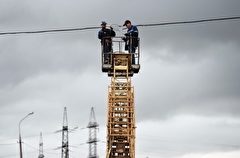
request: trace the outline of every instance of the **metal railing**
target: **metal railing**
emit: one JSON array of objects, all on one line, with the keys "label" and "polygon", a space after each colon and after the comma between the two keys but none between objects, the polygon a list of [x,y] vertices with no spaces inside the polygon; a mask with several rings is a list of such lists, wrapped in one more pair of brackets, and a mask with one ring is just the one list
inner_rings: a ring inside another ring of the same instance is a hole
[{"label": "metal railing", "polygon": [[132,58],[136,59],[135,60],[135,63],[132,64],[138,64],[139,66],[140,52],[140,38],[134,37],[127,37],[129,38],[118,36],[120,37],[106,37],[102,39],[101,52],[102,64],[112,64],[112,60],[113,62],[111,55],[112,53],[117,54],[124,54],[128,53],[132,54]]}]

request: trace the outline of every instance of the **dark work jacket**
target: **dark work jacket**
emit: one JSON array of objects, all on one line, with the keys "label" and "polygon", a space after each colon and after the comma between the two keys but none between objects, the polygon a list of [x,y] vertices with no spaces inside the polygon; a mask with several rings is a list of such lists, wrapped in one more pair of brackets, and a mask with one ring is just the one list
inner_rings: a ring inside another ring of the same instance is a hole
[{"label": "dark work jacket", "polygon": [[127,31],[127,33],[125,34],[128,45],[130,44],[130,41],[128,41],[132,39],[132,45],[133,47],[137,47],[138,45],[138,30],[136,26],[132,25]]},{"label": "dark work jacket", "polygon": [[115,37],[116,34],[114,33],[116,32],[110,29],[104,28],[106,29],[101,29],[98,33],[98,37],[101,41],[102,45],[103,44],[107,42],[111,42],[111,40],[112,42],[111,37]]}]

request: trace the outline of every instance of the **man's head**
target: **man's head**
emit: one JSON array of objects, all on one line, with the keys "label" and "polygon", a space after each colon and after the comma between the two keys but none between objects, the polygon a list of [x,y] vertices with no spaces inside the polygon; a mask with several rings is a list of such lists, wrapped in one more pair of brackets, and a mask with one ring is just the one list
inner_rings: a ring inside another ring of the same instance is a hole
[{"label": "man's head", "polygon": [[126,20],[124,24],[122,25],[125,26],[128,28],[132,27],[131,26],[131,21],[130,20]]},{"label": "man's head", "polygon": [[101,26],[102,28],[106,28],[106,24],[108,24],[104,21],[102,21]]}]

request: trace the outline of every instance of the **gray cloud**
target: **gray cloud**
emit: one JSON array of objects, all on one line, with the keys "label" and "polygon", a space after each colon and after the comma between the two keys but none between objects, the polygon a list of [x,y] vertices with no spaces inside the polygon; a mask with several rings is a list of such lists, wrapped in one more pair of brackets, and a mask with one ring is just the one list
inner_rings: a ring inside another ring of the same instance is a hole
[{"label": "gray cloud", "polygon": [[[133,77],[132,82],[135,89],[135,98],[137,133],[136,143],[136,154],[138,158],[155,157],[177,157],[181,158],[189,156],[196,157],[201,153],[210,153],[214,157],[219,157],[234,153],[234,157],[239,157],[239,102],[240,58],[239,51],[240,35],[239,20],[193,24],[175,25],[153,27],[139,27],[141,42],[141,71]],[[39,133],[43,131],[45,157],[59,157],[60,151],[52,150],[61,145],[61,134],[52,134],[57,130],[61,129],[62,121],[63,107],[67,107],[68,113],[69,127],[86,127],[89,121],[90,107],[95,107],[97,121],[100,125],[99,139],[105,141],[107,109],[107,87],[110,83],[110,79],[101,72],[100,53],[100,43],[97,37],[97,30],[35,34],[7,35],[0,36],[0,130],[0,142],[4,144],[13,143],[9,146],[0,146],[1,156],[18,157],[19,151],[17,142],[19,121],[30,112],[34,110],[35,114],[23,122],[22,127],[24,142],[38,149]],[[17,31],[29,31],[53,29],[75,28],[93,26],[100,26],[101,20],[105,20],[116,29],[119,36],[126,31],[116,25],[122,25],[126,19],[130,19],[134,25],[143,24],[193,20],[231,16],[240,16],[239,1],[233,0],[226,2],[221,0],[207,1],[162,1],[156,0],[150,1],[90,1],[86,2],[80,1],[43,1],[33,2],[28,0],[20,1],[8,1],[2,0],[0,7],[0,32]],[[88,130],[84,129],[70,134],[70,143],[78,148],[71,148],[72,156],[87,156],[88,146],[84,144],[88,138]],[[37,157],[39,151],[24,145],[25,157]],[[105,144],[99,141],[99,157],[105,157]]]}]

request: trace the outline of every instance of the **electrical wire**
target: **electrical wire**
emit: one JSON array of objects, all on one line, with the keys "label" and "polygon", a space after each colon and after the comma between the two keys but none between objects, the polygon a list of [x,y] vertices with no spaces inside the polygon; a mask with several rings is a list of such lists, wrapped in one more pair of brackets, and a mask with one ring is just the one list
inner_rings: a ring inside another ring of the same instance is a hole
[{"label": "electrical wire", "polygon": [[[156,26],[171,25],[187,24],[196,23],[200,23],[209,22],[220,21],[235,20],[240,19],[240,16],[235,16],[233,17],[227,17],[217,18],[205,19],[195,20],[185,21],[167,22],[160,23],[148,24],[141,24],[135,26],[142,27]],[[101,28],[99,27],[81,27],[83,28],[78,28],[60,29],[56,29],[44,30],[30,31],[26,31],[8,32],[0,32],[0,36],[2,35],[6,35],[23,34],[37,34],[59,32],[69,32],[76,31],[89,30],[93,30]],[[120,26],[119,24],[118,26]]]},{"label": "electrical wire", "polygon": [[[37,150],[38,153],[39,149],[36,148],[31,145],[30,145],[25,142],[24,143],[25,145],[35,150],[36,150],[35,153]],[[53,151],[53,149],[46,149],[44,152],[48,154],[56,154],[57,156],[57,153],[47,152],[49,151]],[[34,152],[30,152],[33,153],[34,153]]]},{"label": "electrical wire", "polygon": [[63,32],[74,31],[87,30],[98,29],[101,27],[85,27],[81,28],[75,28],[65,29],[61,29],[45,30],[31,31],[27,31],[11,32],[0,32],[0,35],[4,35],[15,34],[38,34],[42,33],[57,32]]},{"label": "electrical wire", "polygon": [[16,145],[16,143],[7,143],[5,144],[0,144],[0,146],[7,146],[12,145]]},{"label": "electrical wire", "polygon": [[219,21],[224,21],[229,20],[240,19],[240,17],[238,16],[234,16],[236,17],[230,17],[220,18],[204,19],[199,20],[185,21],[168,22],[164,23],[148,24],[141,24],[136,26],[155,26],[168,25],[172,25],[183,24],[198,23],[208,22]]}]

